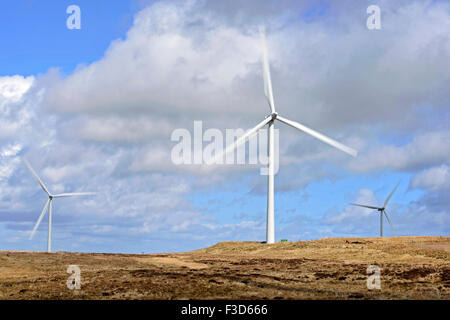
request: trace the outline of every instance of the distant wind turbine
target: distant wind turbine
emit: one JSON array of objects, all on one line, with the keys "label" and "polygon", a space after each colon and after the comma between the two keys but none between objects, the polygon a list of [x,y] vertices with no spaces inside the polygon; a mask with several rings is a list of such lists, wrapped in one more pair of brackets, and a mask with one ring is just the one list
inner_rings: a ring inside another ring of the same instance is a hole
[{"label": "distant wind turbine", "polygon": [[383,207],[378,207],[353,203],[351,203],[351,205],[356,206],[377,210],[380,212],[380,237],[383,237],[383,214],[384,214],[391,227],[395,234],[395,230],[387,213],[385,209],[389,201],[398,187],[400,183],[400,180],[398,183],[389,195],[385,201],[383,205]]},{"label": "distant wind turbine", "polygon": [[262,60],[264,79],[264,90],[271,112],[266,118],[239,138],[232,144],[227,147],[224,151],[216,156],[216,160],[222,159],[223,155],[232,151],[245,142],[262,128],[266,125],[269,125],[268,152],[268,176],[267,211],[266,243],[271,244],[275,243],[274,213],[274,127],[275,119],[312,136],[346,153],[356,157],[357,151],[338,142],[297,122],[282,117],[275,111],[275,107],[272,87],[266,41],[264,28],[259,28],[263,52]]},{"label": "distant wind turbine", "polygon": [[26,159],[24,159],[25,164],[39,184],[40,184],[41,188],[45,191],[49,198],[46,203],[43,209],[41,214],[38,219],[36,224],[30,235],[29,239],[32,239],[44,216],[48,209],[49,213],[48,224],[48,235],[47,252],[51,252],[51,241],[52,209],[52,202],[54,198],[70,197],[75,196],[80,196],[95,195],[96,193],[91,192],[75,193],[71,193],[51,194],[47,188]]}]

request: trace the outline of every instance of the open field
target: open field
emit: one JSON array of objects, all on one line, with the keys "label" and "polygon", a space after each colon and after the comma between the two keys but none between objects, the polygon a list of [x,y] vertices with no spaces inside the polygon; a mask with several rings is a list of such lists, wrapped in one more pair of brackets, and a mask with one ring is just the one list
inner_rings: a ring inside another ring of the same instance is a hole
[{"label": "open field", "polygon": [[[450,237],[398,237],[394,238],[333,238],[310,241],[279,243],[269,245],[256,242],[229,242],[219,243],[211,247],[186,253],[146,254],[141,255],[125,254],[113,254],[18,252],[0,251],[0,299],[446,299],[450,299]],[[368,290],[366,284],[368,276],[366,272],[368,265],[378,265],[381,269],[381,290]],[[66,272],[68,265],[78,265],[81,270],[81,290],[69,290],[65,284],[69,276]]]}]

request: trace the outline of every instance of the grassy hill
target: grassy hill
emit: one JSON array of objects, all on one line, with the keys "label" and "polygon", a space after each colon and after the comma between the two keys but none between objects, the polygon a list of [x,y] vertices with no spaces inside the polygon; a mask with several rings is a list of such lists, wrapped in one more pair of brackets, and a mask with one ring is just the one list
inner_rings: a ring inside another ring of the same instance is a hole
[{"label": "grassy hill", "polygon": [[[190,252],[140,255],[128,254],[57,253],[0,251],[0,299],[446,299],[450,299],[450,237],[396,237],[392,238],[329,238],[317,240],[267,244],[256,242],[222,242],[210,247]],[[69,290],[65,284],[69,276],[66,269],[70,265],[79,265],[81,272],[81,290]],[[367,268],[370,264],[379,266],[381,273],[381,290],[368,290],[367,285]]]}]

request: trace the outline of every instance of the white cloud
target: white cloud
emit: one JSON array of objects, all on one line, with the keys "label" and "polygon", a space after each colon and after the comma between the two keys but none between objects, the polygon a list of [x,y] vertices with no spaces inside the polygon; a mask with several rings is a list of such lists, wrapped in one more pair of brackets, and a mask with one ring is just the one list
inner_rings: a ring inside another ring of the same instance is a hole
[{"label": "white cloud", "polygon": [[0,77],[0,111],[5,111],[1,109],[6,103],[13,102],[18,102],[22,97],[30,88],[33,84],[35,79],[33,76],[25,77],[18,75],[13,76],[6,76]]},{"label": "white cloud", "polygon": [[356,172],[367,172],[383,170],[403,171],[418,170],[445,162],[449,160],[450,148],[450,131],[444,130],[440,131],[432,131],[418,134],[413,136],[412,141],[401,146],[397,146],[390,144],[379,144],[369,147],[366,152],[361,152],[359,156],[350,163],[349,167]]},{"label": "white cloud", "polygon": [[[17,154],[21,151],[22,147],[20,144],[15,144],[6,146],[0,149],[0,182],[3,180],[7,180],[14,172],[20,160]],[[1,189],[1,184],[0,187]]]},{"label": "white cloud", "polygon": [[9,138],[17,136],[21,130],[24,130],[29,123],[32,117],[32,112],[25,105],[24,97],[33,85],[35,82],[35,78],[31,76],[26,78],[19,75],[9,76],[0,77],[0,139],[5,138]]},{"label": "white cloud", "polygon": [[[345,207],[344,211],[336,215],[330,216],[325,219],[325,224],[333,224],[354,225],[360,225],[361,221],[366,220],[367,222],[367,217],[372,217],[377,211],[371,209],[355,206],[349,205]],[[372,190],[366,188],[358,190],[354,203],[373,206],[378,206],[379,202],[376,197]]]},{"label": "white cloud", "polygon": [[42,176],[47,180],[54,183],[59,182],[64,179],[66,179],[71,176],[74,176],[79,175],[83,172],[81,172],[82,168],[78,165],[73,165],[71,166],[65,166],[56,168],[54,167],[47,167],[42,170]]},{"label": "white cloud", "polygon": [[[60,110],[100,112],[104,110],[127,113],[136,112],[148,112],[157,115],[162,113],[208,111],[220,107],[227,112],[240,110],[243,104],[242,97],[236,96],[232,90],[234,82],[247,74],[251,65],[259,62],[258,49],[258,39],[253,35],[247,35],[235,29],[219,25],[210,17],[200,12],[195,11],[192,2],[176,4],[169,3],[157,3],[137,14],[132,29],[128,32],[126,40],[113,42],[103,59],[79,70],[61,82],[54,85],[48,93],[46,101],[50,107]],[[202,24],[204,32],[189,33],[189,25],[196,22]]]},{"label": "white cloud", "polygon": [[450,170],[449,166],[445,165],[440,165],[442,166],[434,167],[430,168],[423,171],[414,176],[410,184],[411,188],[420,188],[427,189],[433,191],[439,190],[441,189],[450,188]]},{"label": "white cloud", "polygon": [[10,157],[15,156],[22,150],[22,146],[19,144],[13,144],[15,145],[10,145],[5,147],[1,149],[0,153],[0,157]]},{"label": "white cloud", "polygon": [[[232,11],[223,10],[223,5],[216,3],[206,5],[200,1],[156,3],[138,13],[125,39],[113,42],[101,60],[80,68],[67,78],[51,81],[44,100],[52,110],[73,113],[75,118],[68,127],[71,133],[87,141],[130,143],[142,143],[130,168],[134,171],[165,170],[179,172],[179,168],[170,165],[170,133],[177,128],[191,128],[193,120],[204,120],[205,126],[221,128],[252,127],[268,112],[262,89],[259,40],[256,20],[243,24],[228,16]],[[302,7],[287,1],[285,9],[271,15],[269,8],[258,10],[266,19],[276,104],[280,113],[357,148],[368,148],[357,160],[351,162],[350,169],[357,172],[368,172],[387,169],[404,170],[439,162],[449,149],[442,145],[448,137],[448,132],[415,133],[412,126],[419,127],[423,118],[414,115],[418,106],[431,104],[437,108],[448,100],[448,78],[442,67],[450,57],[449,30],[440,26],[448,24],[449,16],[445,4],[428,5],[419,2],[383,5],[385,30],[380,37],[348,18],[355,10],[324,24],[319,20],[282,23],[291,7]],[[348,160],[313,138],[303,138],[302,134],[282,128],[281,159],[282,163],[297,163],[327,161],[339,166]],[[379,135],[395,127],[396,131],[413,132],[417,140],[406,146],[396,146],[388,142],[374,146]],[[188,172],[203,173],[203,169],[185,167]],[[338,14],[342,8],[331,6],[329,10]],[[250,2],[245,8],[256,7],[257,3]],[[425,143],[425,139],[432,139],[433,143]],[[149,146],[144,141],[153,141]]]}]

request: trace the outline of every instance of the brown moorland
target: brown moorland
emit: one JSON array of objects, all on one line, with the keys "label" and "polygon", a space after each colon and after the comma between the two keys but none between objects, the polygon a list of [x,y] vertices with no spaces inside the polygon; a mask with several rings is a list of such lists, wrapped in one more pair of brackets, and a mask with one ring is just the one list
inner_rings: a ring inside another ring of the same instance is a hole
[{"label": "brown moorland", "polygon": [[[390,238],[329,238],[311,241],[286,242],[269,245],[257,242],[223,242],[207,248],[190,252],[157,254],[122,254],[58,252],[54,253],[34,252],[0,251],[0,299],[445,299],[450,300],[450,237],[394,237]],[[371,264],[381,268],[381,290],[367,290],[367,268]],[[78,265],[81,270],[81,290],[68,290],[66,283],[69,276],[66,272],[69,265]]]}]

